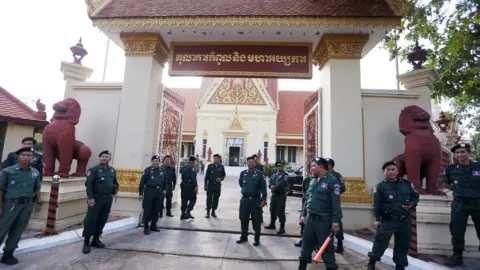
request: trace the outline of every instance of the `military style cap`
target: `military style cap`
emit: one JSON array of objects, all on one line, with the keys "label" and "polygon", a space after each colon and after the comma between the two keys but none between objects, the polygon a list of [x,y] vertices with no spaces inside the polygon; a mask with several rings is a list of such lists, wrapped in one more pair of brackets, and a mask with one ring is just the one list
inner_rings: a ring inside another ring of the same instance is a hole
[{"label": "military style cap", "polygon": [[35,152],[35,149],[30,147],[25,147],[18,149],[16,152],[17,155],[19,155],[24,152],[31,152],[31,153]]},{"label": "military style cap", "polygon": [[153,157],[152,155],[151,161],[155,160],[153,159],[158,159],[159,160],[160,159],[159,155],[154,155]]},{"label": "military style cap", "polygon": [[105,151],[100,152],[99,157],[103,155],[104,154],[112,155],[110,154],[112,153],[108,150],[103,150]]},{"label": "military style cap", "polygon": [[247,157],[247,161],[250,160],[255,160],[256,157],[254,156],[249,156],[251,157]]},{"label": "military style cap", "polygon": [[392,160],[385,162],[382,166],[382,170],[385,170],[385,168],[391,165],[393,165],[397,166],[396,162]]},{"label": "military style cap", "polygon": [[330,158],[326,158],[326,161],[328,165],[332,165],[332,168],[335,164],[334,160]]},{"label": "military style cap", "polygon": [[317,157],[312,160],[312,163],[314,163],[318,165],[320,165],[324,167],[324,169],[327,169],[328,165],[326,159],[321,157]]},{"label": "military style cap", "polygon": [[220,158],[220,155],[218,154],[214,154],[213,157],[215,158],[216,157]]},{"label": "military style cap", "polygon": [[196,161],[196,157],[194,156],[190,156],[189,159],[189,161]]},{"label": "military style cap", "polygon": [[464,148],[468,151],[466,152],[470,152],[471,148],[472,147],[468,144],[464,143],[460,143],[455,145],[451,148],[451,152],[454,153],[457,149],[462,148]]},{"label": "military style cap", "polygon": [[26,142],[27,141],[32,141],[35,146],[37,143],[37,141],[32,137],[26,137],[22,139],[22,143]]},{"label": "military style cap", "polygon": [[[255,158],[259,157],[255,154],[251,156],[251,157],[255,159]],[[247,158],[247,160],[248,160],[248,159]]]},{"label": "military style cap", "polygon": [[283,162],[281,161],[277,161],[275,164],[275,166],[278,166],[279,164],[283,166],[284,166]]}]

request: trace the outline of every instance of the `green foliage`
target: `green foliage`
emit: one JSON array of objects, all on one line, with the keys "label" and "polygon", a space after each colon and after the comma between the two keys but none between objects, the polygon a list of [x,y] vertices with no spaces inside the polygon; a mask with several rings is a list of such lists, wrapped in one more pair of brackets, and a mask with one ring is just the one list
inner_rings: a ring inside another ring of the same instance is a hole
[{"label": "green foliage", "polygon": [[476,161],[479,162],[480,162],[480,132],[472,137],[472,143],[474,148],[471,153],[471,158]]},{"label": "green foliage", "polygon": [[[480,120],[480,67],[479,63],[480,57],[480,0],[459,0],[455,1],[447,0],[406,0],[405,15],[400,26],[386,36],[384,45],[389,50],[392,60],[397,54],[405,61],[407,53],[411,51],[412,45],[418,40],[420,44],[427,39],[431,44],[428,49],[429,55],[426,66],[436,68],[440,76],[440,80],[433,85],[432,97],[438,100],[443,99],[450,99],[456,114],[462,119],[470,119],[467,126],[478,131]],[[396,49],[394,40],[401,35],[411,46]]]}]

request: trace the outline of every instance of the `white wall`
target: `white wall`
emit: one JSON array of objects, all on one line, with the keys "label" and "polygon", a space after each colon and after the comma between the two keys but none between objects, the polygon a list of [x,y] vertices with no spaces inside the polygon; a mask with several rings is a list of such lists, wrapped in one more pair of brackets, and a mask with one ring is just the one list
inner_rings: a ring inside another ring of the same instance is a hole
[{"label": "white wall", "polygon": [[14,124],[12,123],[8,123],[5,138],[3,151],[2,156],[3,162],[7,156],[11,152],[17,151],[21,146],[21,140],[26,137],[34,137],[34,128],[30,126]]}]

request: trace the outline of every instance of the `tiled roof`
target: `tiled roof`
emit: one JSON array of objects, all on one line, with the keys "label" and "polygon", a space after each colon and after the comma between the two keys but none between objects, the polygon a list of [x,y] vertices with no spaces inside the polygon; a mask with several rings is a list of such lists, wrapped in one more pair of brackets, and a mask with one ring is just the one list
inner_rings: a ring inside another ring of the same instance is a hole
[{"label": "tiled roof", "polygon": [[274,103],[274,108],[277,108],[278,86],[278,79],[267,79],[267,90]]},{"label": "tiled roof", "polygon": [[308,91],[278,91],[279,105],[279,111],[277,115],[277,133],[286,134],[303,134],[304,101],[314,92]]},{"label": "tiled roof", "polygon": [[193,140],[195,137],[195,135],[188,135],[182,134],[182,141],[193,141]]},{"label": "tiled roof", "polygon": [[281,138],[277,138],[277,145],[303,145],[303,139],[291,139]]},{"label": "tiled roof", "polygon": [[41,128],[45,127],[48,123],[47,121],[37,119],[33,116],[35,111],[21,101],[6,90],[0,86],[0,121],[4,121],[9,122],[32,126]]},{"label": "tiled roof", "polygon": [[185,98],[184,116],[183,131],[196,131],[196,123],[197,117],[196,113],[197,111],[196,104],[200,93],[200,89],[186,89],[176,88],[171,90],[179,94]]},{"label": "tiled roof", "polygon": [[95,18],[145,17],[196,17],[219,16],[261,16],[284,17],[288,16],[293,17],[397,17],[385,0],[324,0],[313,2],[306,0],[193,0],[115,0],[110,2]]}]

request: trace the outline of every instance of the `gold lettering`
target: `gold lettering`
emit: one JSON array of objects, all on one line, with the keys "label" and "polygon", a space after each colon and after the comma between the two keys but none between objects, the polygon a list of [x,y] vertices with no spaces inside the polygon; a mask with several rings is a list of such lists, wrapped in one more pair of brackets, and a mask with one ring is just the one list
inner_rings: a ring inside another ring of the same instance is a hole
[{"label": "gold lettering", "polygon": [[241,55],[240,58],[240,62],[245,62],[246,60],[246,56],[245,55]]},{"label": "gold lettering", "polygon": [[255,55],[248,55],[247,58],[249,62],[254,62],[255,60]]},{"label": "gold lettering", "polygon": [[264,55],[255,55],[255,62],[264,62]]}]

